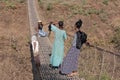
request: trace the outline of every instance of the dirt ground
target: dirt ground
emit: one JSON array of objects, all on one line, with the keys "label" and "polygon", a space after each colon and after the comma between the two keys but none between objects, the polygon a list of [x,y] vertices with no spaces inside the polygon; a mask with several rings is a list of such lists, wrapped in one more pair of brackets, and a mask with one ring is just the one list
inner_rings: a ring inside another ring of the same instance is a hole
[{"label": "dirt ground", "polygon": [[32,67],[31,62],[30,45],[29,47],[30,36],[28,23],[28,19],[27,6],[25,1],[21,2],[19,2],[23,0],[0,0],[0,80],[33,80]]}]

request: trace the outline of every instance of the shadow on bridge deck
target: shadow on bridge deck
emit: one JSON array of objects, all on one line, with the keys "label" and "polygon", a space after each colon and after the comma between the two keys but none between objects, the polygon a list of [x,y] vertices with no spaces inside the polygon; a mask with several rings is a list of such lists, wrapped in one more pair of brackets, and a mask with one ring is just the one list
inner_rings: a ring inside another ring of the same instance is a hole
[{"label": "shadow on bridge deck", "polygon": [[33,76],[33,80],[41,80],[39,69],[35,64],[33,53],[32,49],[32,45],[30,43],[30,50],[31,58],[32,70]]}]

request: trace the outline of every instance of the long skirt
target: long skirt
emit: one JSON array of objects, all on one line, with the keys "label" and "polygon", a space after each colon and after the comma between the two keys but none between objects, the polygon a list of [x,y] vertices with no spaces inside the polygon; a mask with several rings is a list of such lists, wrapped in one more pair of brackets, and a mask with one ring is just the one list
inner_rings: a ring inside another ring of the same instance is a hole
[{"label": "long skirt", "polygon": [[35,65],[38,66],[40,66],[40,59],[39,54],[35,56],[34,57]]},{"label": "long skirt", "polygon": [[78,59],[80,54],[80,50],[78,49],[74,46],[72,46],[64,59],[60,69],[60,72],[63,74],[68,74],[74,72],[72,71],[77,71],[78,67]]}]

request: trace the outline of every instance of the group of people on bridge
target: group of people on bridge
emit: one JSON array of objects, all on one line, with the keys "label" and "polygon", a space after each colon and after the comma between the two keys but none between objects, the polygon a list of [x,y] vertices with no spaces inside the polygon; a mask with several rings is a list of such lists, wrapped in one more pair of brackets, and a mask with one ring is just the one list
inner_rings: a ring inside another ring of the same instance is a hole
[{"label": "group of people on bridge", "polygon": [[[50,63],[49,67],[53,68],[54,69],[59,69],[60,74],[71,76],[73,76],[77,74],[78,64],[78,59],[80,54],[80,50],[81,46],[85,43],[86,45],[90,45],[89,44],[87,41],[87,34],[85,32],[81,31],[81,27],[83,22],[82,21],[80,18],[77,22],[76,20],[75,26],[73,31],[74,35],[71,35],[74,37],[72,42],[71,45],[71,46],[67,54],[66,55],[65,57],[64,54],[64,43],[67,38],[67,34],[65,30],[64,29],[64,23],[63,21],[59,21],[58,24],[58,28],[55,23],[51,22],[50,23],[48,27],[49,33],[52,31],[53,31],[55,35],[54,34],[55,38],[54,36],[54,41],[51,54],[50,57]],[[43,37],[51,35],[43,31],[43,26],[42,21],[39,21],[38,24],[38,30],[39,30],[38,32],[39,36]],[[33,50],[34,52],[34,47]]]}]

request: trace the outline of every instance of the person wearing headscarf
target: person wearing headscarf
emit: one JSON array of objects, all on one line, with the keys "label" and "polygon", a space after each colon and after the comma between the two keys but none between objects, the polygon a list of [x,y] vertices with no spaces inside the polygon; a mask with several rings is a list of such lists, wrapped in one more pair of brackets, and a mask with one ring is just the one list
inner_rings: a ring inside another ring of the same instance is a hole
[{"label": "person wearing headscarf", "polygon": [[59,27],[55,26],[55,24],[51,23],[50,23],[49,27],[49,31],[53,31],[55,35],[54,40],[53,46],[52,49],[52,53],[50,59],[50,66],[53,68],[59,68],[59,67],[61,64],[63,60],[64,54],[64,42],[67,38],[66,31],[65,32],[63,25],[64,27],[64,25],[63,21],[59,21],[58,23]]},{"label": "person wearing headscarf", "polygon": [[[83,43],[80,41],[79,40],[80,46],[78,49],[77,45],[77,41],[78,43],[77,38],[78,38],[77,33],[79,33],[77,32],[82,33],[82,31],[80,29],[82,25],[82,20],[81,19],[79,20],[75,23],[74,32],[73,31],[74,35],[74,38],[72,42],[71,47],[65,57],[61,65],[60,70],[60,74],[64,74],[70,76],[76,75],[77,74],[78,64],[78,59],[80,55],[80,49]],[[85,44],[87,40],[84,40],[84,42]]]}]

